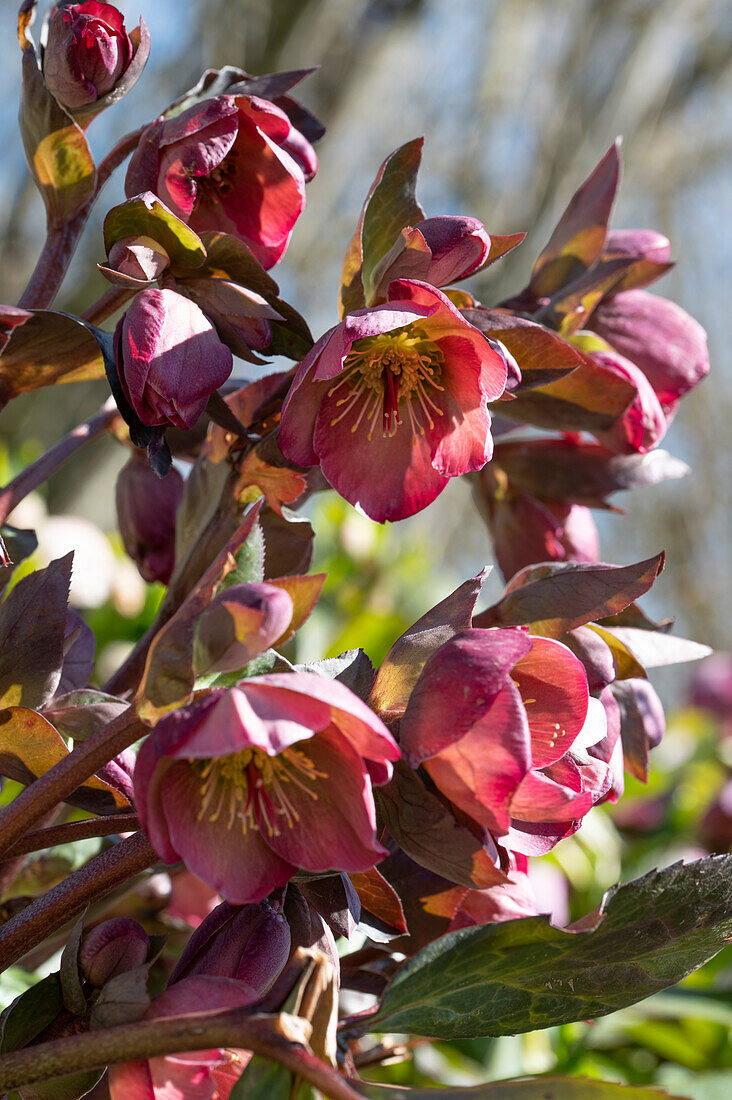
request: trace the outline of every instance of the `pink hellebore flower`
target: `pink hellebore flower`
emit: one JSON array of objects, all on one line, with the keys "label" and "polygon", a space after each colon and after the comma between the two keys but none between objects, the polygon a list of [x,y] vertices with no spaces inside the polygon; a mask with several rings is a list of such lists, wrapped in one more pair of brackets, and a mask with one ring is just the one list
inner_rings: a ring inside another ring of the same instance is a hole
[{"label": "pink hellebore flower", "polygon": [[375,838],[376,821],[372,785],[387,782],[400,751],[384,725],[363,702],[341,683],[310,673],[285,673],[249,678],[234,688],[214,691],[161,720],[141,747],[135,772],[135,801],[144,827],[156,852],[168,863],[180,861],[235,905],[259,901],[275,888],[284,885],[298,869],[366,871],[386,854]]},{"label": "pink hellebore flower", "polygon": [[450,477],[481,468],[491,457],[490,415],[485,405],[502,395],[506,382],[506,363],[479,331],[468,323],[443,293],[421,281],[395,280],[390,284],[388,303],[354,312],[324,335],[301,363],[282,410],[279,444],[287,459],[302,466],[320,465],[324,476],[343,497],[378,522],[406,518],[427,506],[446,486]]},{"label": "pink hellebore flower", "polygon": [[608,789],[608,766],[586,756],[586,746],[600,741],[607,734],[603,706],[590,696],[584,667],[568,648],[553,639],[532,636],[520,628],[466,630],[456,635],[427,660],[400,725],[400,745],[410,766],[422,764],[439,790],[458,808],[499,838],[508,834],[507,847],[533,855],[523,845],[523,833],[546,825],[564,835]]},{"label": "pink hellebore flower", "polygon": [[154,426],[166,424],[186,430],[192,428],[201,416],[209,398],[229,377],[233,364],[232,353],[220,340],[213,326],[196,304],[174,291],[149,288],[137,295],[118,324],[115,334],[115,353],[121,386],[125,397],[144,425]]},{"label": "pink hellebore flower", "polygon": [[[108,1075],[110,1100],[226,1100],[251,1058],[251,1053],[244,1050],[213,1049],[155,1057],[146,1060],[110,1065]],[[194,976],[171,986],[152,1001],[144,1017],[153,1027],[155,1020],[247,1006],[253,999],[245,984],[222,977]]]},{"label": "pink hellebore flower", "polygon": [[130,161],[125,186],[127,197],[151,190],[179,217],[199,233],[204,231],[225,232],[243,240],[264,268],[270,268],[283,257],[295,224],[305,206],[305,182],[314,175],[318,165],[313,149],[280,107],[265,99],[247,95],[224,95],[198,102],[174,118],[156,120],[147,129]]},{"label": "pink hellebore flower", "polygon": [[43,56],[43,76],[49,90],[59,103],[72,110],[93,103],[113,89],[131,62],[134,48],[125,28],[123,14],[114,5],[90,0],[85,3],[56,6],[51,14],[48,26],[48,37]]},{"label": "pink hellebore flower", "polygon": [[614,352],[591,352],[592,360],[604,370],[622,378],[636,386],[636,395],[627,409],[609,430],[593,432],[598,440],[610,449],[621,454],[639,453],[644,454],[655,448],[664,437],[675,409],[670,410],[670,415],[664,411],[654,390],[643,371],[621,355]]}]

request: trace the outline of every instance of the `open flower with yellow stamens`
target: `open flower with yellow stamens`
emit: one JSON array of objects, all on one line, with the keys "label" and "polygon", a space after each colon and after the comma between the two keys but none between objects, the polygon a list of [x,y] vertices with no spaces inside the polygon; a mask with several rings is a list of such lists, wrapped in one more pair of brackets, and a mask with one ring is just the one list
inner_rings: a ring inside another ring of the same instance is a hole
[{"label": "open flower with yellow stamens", "polygon": [[144,828],[155,850],[168,864],[180,861],[233,904],[256,902],[287,881],[299,868],[316,872],[329,870],[366,871],[387,854],[375,837],[376,820],[372,787],[391,778],[391,761],[399,758],[399,749],[381,720],[344,685],[311,673],[283,673],[251,678],[230,689],[216,690],[162,719],[141,747],[135,771],[135,801]]},{"label": "open flower with yellow stamens", "polygon": [[344,498],[378,522],[406,518],[427,506],[445,487],[451,477],[482,468],[493,454],[487,403],[500,397],[506,385],[506,363],[481,332],[468,323],[443,293],[427,283],[400,278],[390,283],[387,303],[349,313],[343,321],[324,335],[301,363],[282,411],[279,441],[282,452],[291,461],[303,466],[320,465],[325,477]]}]

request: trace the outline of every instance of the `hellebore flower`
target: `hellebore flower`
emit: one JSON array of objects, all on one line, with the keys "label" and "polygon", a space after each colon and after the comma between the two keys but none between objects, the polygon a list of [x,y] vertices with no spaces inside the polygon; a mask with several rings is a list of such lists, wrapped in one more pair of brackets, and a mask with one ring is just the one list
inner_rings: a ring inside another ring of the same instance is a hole
[{"label": "hellebore flower", "polygon": [[[461,631],[432,655],[421,674],[400,725],[400,742],[407,762],[414,767],[422,764],[439,790],[458,808],[496,836],[509,835],[508,847],[520,852],[513,834],[534,831],[534,825],[561,822],[563,836],[570,823],[582,818],[599,796],[591,780],[598,769],[606,777],[607,767],[594,760],[587,764],[585,748],[607,734],[602,704],[590,698],[585,668],[569,649],[553,639],[532,636],[518,628]],[[459,677],[462,693],[454,692]]]},{"label": "hellebore flower", "polygon": [[324,476],[344,498],[378,522],[405,518],[427,506],[446,486],[450,477],[481,468],[491,457],[490,415],[485,405],[502,395],[506,382],[506,363],[479,331],[467,322],[442,292],[420,281],[396,280],[389,285],[389,303],[354,312],[324,335],[301,363],[282,409],[279,439],[281,451],[290,461],[306,467],[320,464]]},{"label": "hellebore flower", "polygon": [[436,287],[443,287],[468,277],[482,266],[490,253],[490,238],[481,222],[474,218],[463,216],[439,216],[425,219],[416,226],[404,228],[393,246],[377,265],[371,279],[374,291],[366,296],[369,305],[386,299],[389,283],[395,279],[417,279]]},{"label": "hellebore flower", "polygon": [[663,406],[672,406],[703,379],[710,369],[705,330],[699,323],[674,302],[640,289],[631,289],[610,295],[599,304],[587,325],[604,339],[622,356],[640,368]]},{"label": "hellebore flower", "polygon": [[118,917],[103,922],[92,929],[84,936],[79,954],[79,966],[85,977],[95,986],[101,987],[113,977],[142,965],[147,959],[150,946],[149,937],[138,921],[128,917]]},{"label": "hellebore flower", "polygon": [[149,288],[137,295],[118,324],[115,334],[115,353],[121,386],[125,397],[144,425],[154,426],[168,424],[186,430],[192,428],[203,413],[208,399],[229,377],[233,364],[232,354],[221,342],[212,324],[194,303],[174,291]]},{"label": "hellebore flower", "polygon": [[125,27],[122,13],[110,4],[90,0],[86,3],[58,6],[52,11],[48,26],[48,37],[43,56],[43,76],[50,93],[64,106],[73,110],[93,103],[113,89],[128,67],[133,57],[133,46]]},{"label": "hellebore flower", "polygon": [[[146,1060],[110,1065],[108,1075],[110,1100],[227,1100],[233,1088],[249,1061],[251,1053],[245,1050],[213,1049],[151,1058]],[[171,986],[153,1000],[143,1018],[150,1022],[172,1016],[183,1017],[209,1011],[244,1007],[253,1002],[251,996],[243,984],[220,977],[194,976]]]},{"label": "hellebore flower", "polygon": [[148,582],[159,581],[167,585],[173,570],[175,555],[175,531],[176,513],[183,496],[184,482],[178,471],[172,468],[162,480],[151,469],[142,452],[135,450],[119,474],[116,485],[116,507],[118,524],[126,552],[135,563],[141,576]]},{"label": "hellebore flower", "polygon": [[298,868],[313,871],[370,869],[385,853],[375,836],[375,813],[372,785],[387,782],[399,750],[383,723],[344,684],[309,673],[284,673],[246,679],[234,688],[214,691],[161,720],[142,745],[135,770],[135,802],[154,850],[169,864],[179,860],[233,904],[254,903],[288,881]]},{"label": "hellebore flower", "polygon": [[627,409],[609,430],[593,432],[598,440],[617,453],[624,454],[636,453],[644,454],[656,447],[665,436],[671,417],[665,413],[653,388],[642,370],[629,360],[611,351],[591,352],[592,360],[604,370],[628,381],[636,387],[636,395]]},{"label": "hellebore flower", "polygon": [[242,240],[266,269],[282,259],[296,222],[305,207],[305,181],[316,173],[317,162],[313,149],[282,109],[266,99],[245,95],[224,95],[198,102],[174,118],[153,122],[145,131],[129,165],[125,186],[128,197],[152,190],[178,216],[198,232],[211,231],[228,233]]},{"label": "hellebore flower", "polygon": [[246,985],[253,1001],[261,999],[273,986],[289,959],[291,947],[290,926],[279,901],[274,896],[252,905],[233,906],[226,902],[221,903],[201,923],[190,938],[170,977],[169,985],[197,974],[215,976],[233,979]]}]

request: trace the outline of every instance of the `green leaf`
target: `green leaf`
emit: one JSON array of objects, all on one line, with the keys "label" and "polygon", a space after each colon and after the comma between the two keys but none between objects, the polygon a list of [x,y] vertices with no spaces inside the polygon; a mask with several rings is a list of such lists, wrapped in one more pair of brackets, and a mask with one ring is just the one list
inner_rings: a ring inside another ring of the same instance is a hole
[{"label": "green leaf", "polygon": [[69,1012],[82,1017],[86,1011],[87,1005],[82,983],[82,977],[79,964],[79,955],[88,906],[74,924],[61,955],[59,975],[64,1006]]},{"label": "green leaf", "polygon": [[424,219],[424,213],[415,196],[416,179],[421,159],[423,137],[407,143],[388,156],[382,164],[370,189],[360,217],[358,226],[346,253],[341,274],[340,305],[341,317],[353,310],[366,305],[366,298],[374,268],[395,242],[402,228],[415,224]]},{"label": "green leaf", "polygon": [[603,564],[548,564],[527,567],[511,579],[503,599],[473,619],[473,626],[484,627],[529,625],[533,633],[557,638],[567,631],[618,612],[649,590],[663,567],[664,553],[630,566],[619,566]]},{"label": "green leaf", "polygon": [[105,217],[103,226],[105,248],[108,255],[114,243],[125,238],[145,236],[161,244],[173,262],[188,267],[198,267],[206,258],[206,250],[200,237],[151,192],[147,192],[112,208]]},{"label": "green leaf", "polygon": [[[578,1077],[554,1076],[543,1076],[499,1081],[474,1087],[449,1089],[449,1096],[455,1100],[548,1100],[653,1100],[668,1097],[668,1093],[655,1089],[649,1089]],[[436,1100],[447,1095],[445,1090],[428,1088],[407,1088],[385,1085],[375,1085],[365,1082],[355,1082],[354,1087],[370,1100]]]},{"label": "green leaf", "polygon": [[21,1048],[30,1042],[54,1020],[63,1007],[61,987],[58,973],[53,973],[40,981],[16,998],[0,1016],[0,1055]]},{"label": "green leaf", "polygon": [[606,1015],[674,984],[715,955],[732,937],[732,914],[729,903],[732,886],[732,856],[717,856],[652,872],[631,883],[609,890],[599,910],[566,931],[552,926],[545,915],[466,929],[445,935],[407,962],[392,980],[375,1015],[358,1025],[360,1030],[393,1031],[444,1039],[513,1034]]}]

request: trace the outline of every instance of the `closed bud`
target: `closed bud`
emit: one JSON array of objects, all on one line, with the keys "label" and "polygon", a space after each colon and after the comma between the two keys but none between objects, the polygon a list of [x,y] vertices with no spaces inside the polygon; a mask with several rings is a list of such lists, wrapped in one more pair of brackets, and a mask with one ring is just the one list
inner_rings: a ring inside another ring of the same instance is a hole
[{"label": "closed bud", "polygon": [[113,977],[142,965],[146,961],[150,946],[149,937],[138,921],[128,917],[118,917],[104,922],[94,928],[84,937],[79,954],[79,965],[84,976],[96,987],[101,987]]},{"label": "closed bud", "polygon": [[168,267],[170,259],[164,247],[150,237],[141,236],[121,239],[112,246],[109,255],[109,268],[132,279],[146,281],[153,281]]},{"label": "closed bud", "polygon": [[143,579],[149,582],[158,581],[167,584],[173,569],[175,557],[175,530],[176,512],[183,496],[184,482],[177,470],[171,469],[165,478],[160,479],[150,468],[142,453],[135,450],[117,478],[116,503],[118,522],[125,549],[136,565]]},{"label": "closed bud", "polygon": [[291,622],[293,610],[292,599],[286,591],[274,585],[263,583],[251,583],[232,586],[221,591],[200,616],[196,625],[194,644],[194,670],[197,675],[206,672],[232,672],[243,668],[254,658],[270,647],[284,634]]},{"label": "closed bud", "polygon": [[187,430],[193,427],[202,414],[209,398],[229,377],[233,364],[232,354],[221,342],[211,322],[193,302],[171,290],[149,288],[138,294],[119,323],[115,335],[115,352],[120,383],[125,397],[143,424],[150,426],[171,425]]},{"label": "closed bud", "polygon": [[89,2],[56,7],[50,16],[47,43],[43,57],[43,75],[49,91],[63,106],[72,110],[94,103],[113,89],[128,68],[133,56],[133,45],[125,27],[122,13],[110,4],[89,0]]}]

